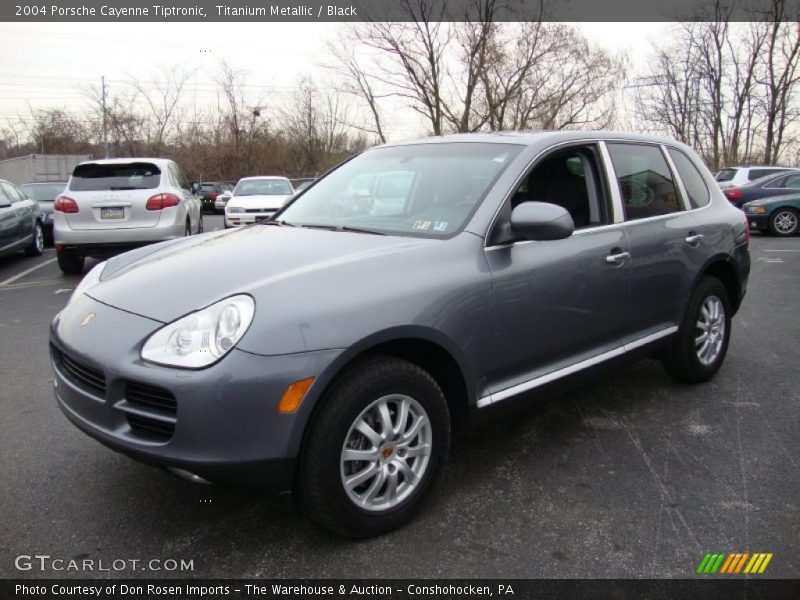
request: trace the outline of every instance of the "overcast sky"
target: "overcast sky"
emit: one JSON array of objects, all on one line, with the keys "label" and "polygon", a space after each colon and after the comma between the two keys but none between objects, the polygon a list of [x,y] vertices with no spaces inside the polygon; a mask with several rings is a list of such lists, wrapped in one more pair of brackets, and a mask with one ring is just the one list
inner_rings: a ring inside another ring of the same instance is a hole
[{"label": "overcast sky", "polygon": [[[87,111],[86,95],[81,91],[91,85],[99,86],[100,75],[105,75],[111,89],[122,84],[130,76],[146,81],[152,80],[158,65],[176,65],[195,73],[188,86],[189,97],[196,97],[199,108],[212,102],[217,95],[213,79],[222,60],[247,73],[248,92],[255,96],[263,96],[268,106],[281,104],[280,100],[292,94],[300,75],[310,75],[316,81],[322,81],[327,75],[318,65],[325,58],[325,41],[335,38],[341,25],[333,23],[164,23],[142,24],[112,23],[59,24],[47,23],[1,23],[0,38],[4,41],[3,59],[0,68],[0,122],[18,116],[29,117],[29,108],[62,107],[79,116]],[[614,52],[627,51],[634,63],[642,61],[649,53],[650,41],[663,35],[666,25],[662,23],[581,23],[581,27],[590,39]],[[401,139],[419,135],[423,130],[413,111],[397,110],[387,117],[390,138]]]}]

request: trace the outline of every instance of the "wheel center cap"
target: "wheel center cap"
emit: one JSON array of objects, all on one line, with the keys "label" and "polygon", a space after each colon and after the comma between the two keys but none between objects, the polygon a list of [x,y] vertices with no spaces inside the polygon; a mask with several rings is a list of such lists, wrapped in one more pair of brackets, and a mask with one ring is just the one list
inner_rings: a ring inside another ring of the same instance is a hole
[{"label": "wheel center cap", "polygon": [[392,446],[384,446],[381,450],[381,454],[384,460],[389,460],[392,456],[394,452],[394,447]]}]

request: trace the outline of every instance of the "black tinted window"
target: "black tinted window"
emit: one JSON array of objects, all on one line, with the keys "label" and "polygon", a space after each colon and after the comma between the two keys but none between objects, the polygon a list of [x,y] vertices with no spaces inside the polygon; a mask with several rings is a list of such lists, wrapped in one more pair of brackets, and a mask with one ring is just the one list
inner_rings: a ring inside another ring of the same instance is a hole
[{"label": "black tinted window", "polygon": [[69,186],[69,190],[80,191],[129,190],[156,188],[160,183],[161,171],[155,164],[134,162],[135,163],[107,164],[90,163],[77,166],[74,171]]},{"label": "black tinted window", "polygon": [[753,181],[760,178],[782,172],[784,170],[778,169],[750,169],[748,173],[748,180]]},{"label": "black tinted window", "polygon": [[45,184],[26,184],[21,187],[28,197],[41,202],[48,202],[52,201],[65,189],[66,185],[65,183],[49,183]]},{"label": "black tinted window", "polygon": [[634,144],[618,144],[610,143],[608,147],[617,177],[626,220],[633,220],[668,214],[682,210],[673,180],[666,161],[659,147],[655,146]]},{"label": "black tinted window", "polygon": [[710,193],[700,172],[691,160],[681,151],[674,149],[669,149],[668,151],[676,167],[687,194],[689,203],[694,208],[698,208],[707,205],[710,201]]},{"label": "black tinted window", "polygon": [[722,169],[715,175],[715,180],[720,182],[729,181],[733,179],[736,173],[736,169]]}]

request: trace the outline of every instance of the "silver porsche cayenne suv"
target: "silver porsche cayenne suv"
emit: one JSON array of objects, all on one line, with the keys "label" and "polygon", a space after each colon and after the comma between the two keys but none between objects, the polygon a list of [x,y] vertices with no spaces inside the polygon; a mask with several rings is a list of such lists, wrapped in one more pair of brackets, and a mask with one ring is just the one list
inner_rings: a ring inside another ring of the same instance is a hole
[{"label": "silver porsche cayenne suv", "polygon": [[[539,132],[445,136],[370,149],[340,165],[289,202],[272,219],[236,230],[219,231],[135,249],[95,266],[51,324],[50,343],[57,404],[74,425],[111,448],[194,481],[243,483],[293,493],[312,520],[342,535],[361,537],[384,533],[410,520],[440,471],[455,427],[513,408],[524,408],[611,365],[647,356],[659,358],[675,380],[699,384],[713,377],[724,361],[736,313],[745,294],[750,266],[746,217],[727,202],[708,170],[690,148],[668,139],[610,132]],[[90,216],[103,222],[104,201],[98,200]]]}]

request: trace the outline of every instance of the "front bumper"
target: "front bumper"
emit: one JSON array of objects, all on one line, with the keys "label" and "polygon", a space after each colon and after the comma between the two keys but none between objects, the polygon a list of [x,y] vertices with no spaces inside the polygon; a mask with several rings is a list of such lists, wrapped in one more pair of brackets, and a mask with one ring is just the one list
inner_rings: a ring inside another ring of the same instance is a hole
[{"label": "front bumper", "polygon": [[258,221],[267,220],[271,218],[277,211],[277,209],[255,213],[241,213],[225,212],[225,224],[229,227],[234,227],[244,225],[252,224]]},{"label": "front bumper", "polygon": [[765,231],[769,229],[769,214],[760,214],[746,213],[745,212],[750,229],[753,229],[761,231]]},{"label": "front bumper", "polygon": [[[291,382],[308,377],[319,377],[335,361],[341,350],[330,350],[281,356],[261,356],[235,349],[218,363],[200,371],[163,367],[142,361],[139,354],[142,343],[162,323],[107,306],[85,296],[75,299],[51,323],[51,355],[54,373],[54,392],[60,409],[78,428],[113,449],[146,463],[185,470],[212,482],[246,484],[279,492],[291,490],[295,462],[306,423],[320,390],[312,386],[295,414],[278,414],[276,405]],[[95,315],[88,323],[81,325],[89,314]]]}]

